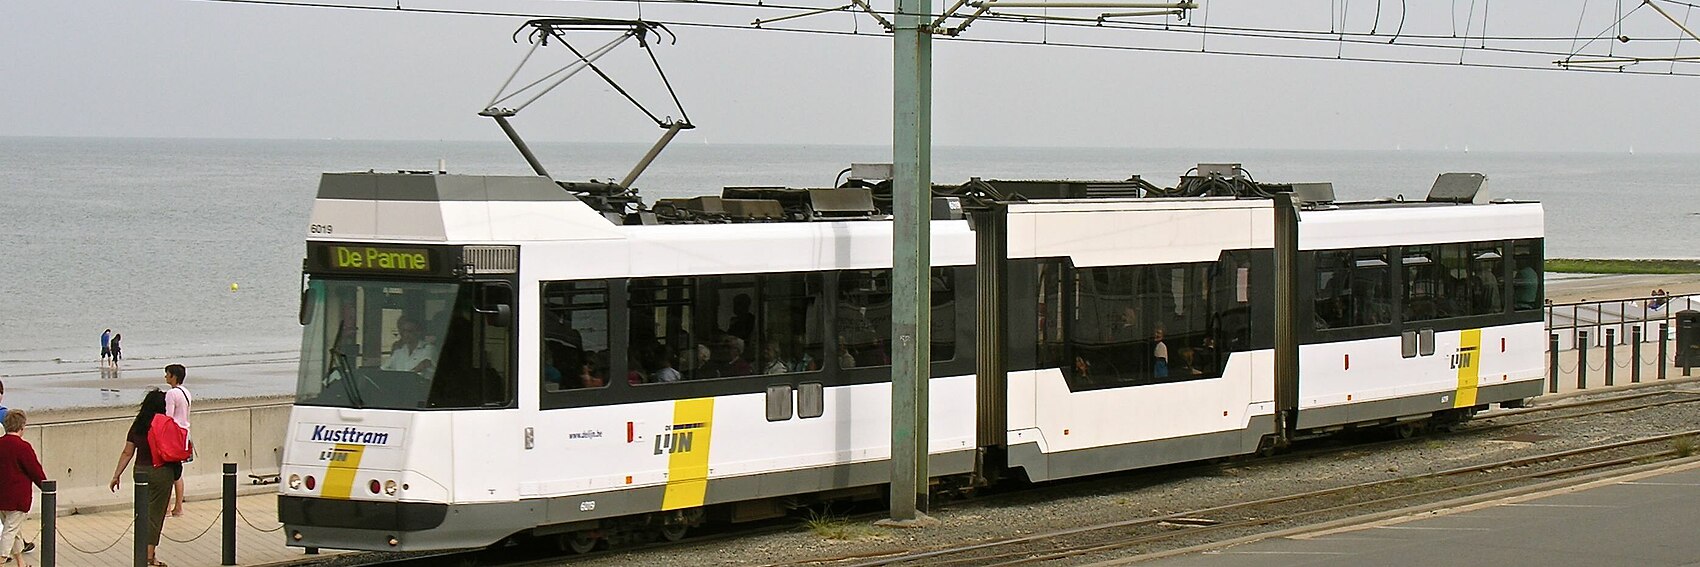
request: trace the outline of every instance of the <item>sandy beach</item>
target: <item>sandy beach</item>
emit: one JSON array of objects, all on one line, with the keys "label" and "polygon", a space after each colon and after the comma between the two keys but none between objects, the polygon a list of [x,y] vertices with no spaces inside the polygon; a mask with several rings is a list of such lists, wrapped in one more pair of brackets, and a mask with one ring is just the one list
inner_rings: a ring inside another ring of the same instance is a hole
[{"label": "sandy beach", "polygon": [[1554,303],[1561,303],[1647,297],[1656,289],[1662,289],[1673,295],[1700,294],[1700,274],[1640,275],[1606,274],[1547,274],[1546,297]]}]

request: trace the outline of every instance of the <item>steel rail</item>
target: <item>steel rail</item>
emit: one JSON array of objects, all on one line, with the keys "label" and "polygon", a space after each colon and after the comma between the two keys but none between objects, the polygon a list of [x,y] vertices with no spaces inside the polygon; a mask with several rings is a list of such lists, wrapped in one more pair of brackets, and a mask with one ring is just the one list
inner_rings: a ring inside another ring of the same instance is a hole
[{"label": "steel rail", "polygon": [[[1541,463],[1577,456],[1667,441],[1700,435],[1700,430],[1685,431],[1595,446],[1572,449],[1390,479],[1386,479],[1157,516],[1145,517],[1080,527],[970,545],[888,557],[866,562],[852,564],[847,567],[874,567],[915,562],[957,554],[1119,528],[1153,526],[1162,523],[1196,523],[1197,518],[1276,504],[1423,480]],[[1140,536],[1115,542],[1059,548],[1047,554],[1000,565],[1059,559],[1083,554],[1109,551],[1181,537],[1189,537],[1235,528],[1253,527],[1283,521],[1292,518],[1338,511],[1525,479],[1555,476],[1571,472],[1640,461],[1650,457],[1675,454],[1675,449],[1660,451],[1553,470],[1545,470],[1393,496],[1264,518],[1255,518],[1222,523],[1176,532]],[[988,565],[983,561],[1014,555],[1032,555],[1031,551],[990,557],[981,556],[926,563],[934,566],[970,562],[978,565]],[[798,563],[828,563],[817,559]]]},{"label": "steel rail", "polygon": [[[1509,423],[1471,424],[1455,434],[1467,435],[1555,420],[1631,411],[1676,404],[1700,402],[1700,392],[1668,390],[1638,391],[1628,394],[1479,414],[1477,420],[1495,419],[1611,404],[1667,395],[1684,395],[1683,399],[1655,401],[1626,407],[1600,408],[1580,413],[1568,413]],[[1213,463],[1186,467],[1113,473],[1118,483],[1126,484],[1129,478],[1160,474],[1170,478],[1178,471],[1232,470],[1314,458],[1347,451],[1363,451],[1410,442],[1414,439],[1393,440],[1306,449],[1243,461],[1236,466]],[[490,548],[395,557],[393,553],[373,552],[373,561],[362,561],[356,558],[364,553],[339,555],[338,565],[399,567],[405,565],[435,565],[462,559],[491,565]],[[1113,525],[1088,526],[955,548],[954,553],[1009,545],[1117,527],[1133,527],[1183,519],[1187,516],[1228,510],[1237,504],[1150,518],[1143,518],[1118,522]],[[652,550],[781,532],[795,528],[790,524],[749,529],[740,529],[687,538],[678,542],[655,542],[636,547],[624,547],[577,556],[588,559],[612,552],[628,552],[640,549]],[[835,563],[856,560],[871,560],[858,566],[884,565],[897,562],[909,550],[884,550],[774,564],[765,567]],[[1077,492],[1080,484],[1064,482],[970,499],[983,502],[1006,496],[1032,497],[1041,491]],[[559,564],[561,556],[493,563],[509,567]],[[1429,475],[1458,474],[1501,466],[1520,466],[1514,460],[1437,472]],[[1269,504],[1330,493],[1324,492],[1278,497],[1239,505]],[[883,517],[883,512],[853,515],[850,519]],[[1405,482],[1422,476],[1376,481],[1383,483]],[[1617,446],[1609,446],[1571,451],[1608,450]],[[1339,492],[1353,487],[1341,487],[1330,491]],[[1100,476],[1085,480],[1089,482],[1105,478]],[[1194,529],[1185,533],[1208,533]]]}]

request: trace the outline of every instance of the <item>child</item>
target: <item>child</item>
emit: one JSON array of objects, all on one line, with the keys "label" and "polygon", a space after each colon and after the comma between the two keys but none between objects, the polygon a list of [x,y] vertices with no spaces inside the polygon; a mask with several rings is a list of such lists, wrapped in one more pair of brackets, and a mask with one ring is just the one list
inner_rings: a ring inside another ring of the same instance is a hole
[{"label": "child", "polygon": [[26,549],[22,541],[21,528],[33,500],[31,484],[39,486],[47,479],[34,449],[21,435],[26,423],[25,412],[18,410],[8,411],[1,423],[6,433],[0,437],[0,527],[0,550],[10,555],[19,567],[25,567],[23,554]]}]

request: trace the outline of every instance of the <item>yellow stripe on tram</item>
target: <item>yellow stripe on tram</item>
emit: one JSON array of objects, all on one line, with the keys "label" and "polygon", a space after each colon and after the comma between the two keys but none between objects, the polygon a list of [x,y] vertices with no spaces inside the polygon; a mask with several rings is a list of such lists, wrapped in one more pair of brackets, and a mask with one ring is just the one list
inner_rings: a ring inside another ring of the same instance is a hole
[{"label": "yellow stripe on tram", "polygon": [[1454,363],[1457,369],[1457,387],[1454,408],[1463,408],[1476,405],[1479,378],[1481,329],[1462,330],[1458,350]]},{"label": "yellow stripe on tram", "polygon": [[328,464],[321,493],[321,497],[336,499],[346,499],[350,497],[365,446],[356,444],[336,444],[327,458]]},{"label": "yellow stripe on tram", "polygon": [[714,398],[702,398],[676,401],[673,422],[667,431],[662,432],[668,439],[658,440],[669,454],[668,477],[662,506],[662,510],[670,510],[697,507],[704,504],[709,466],[709,454],[714,404]]}]

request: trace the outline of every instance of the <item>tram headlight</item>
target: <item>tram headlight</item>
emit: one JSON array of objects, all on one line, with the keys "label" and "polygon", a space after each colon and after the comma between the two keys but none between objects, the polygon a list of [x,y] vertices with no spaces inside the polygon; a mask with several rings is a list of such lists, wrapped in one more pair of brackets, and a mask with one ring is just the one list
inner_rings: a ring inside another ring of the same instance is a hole
[{"label": "tram headlight", "polygon": [[288,487],[292,490],[299,490],[302,486],[302,479],[300,475],[296,474],[291,474],[288,478]]},{"label": "tram headlight", "polygon": [[398,484],[393,480],[389,480],[384,483],[384,494],[388,496],[396,496],[398,492]]}]

